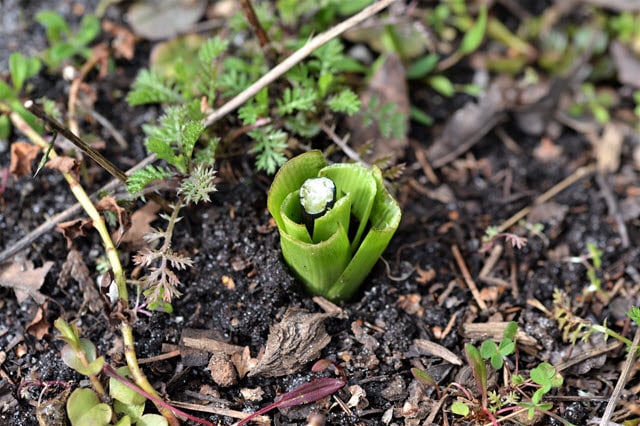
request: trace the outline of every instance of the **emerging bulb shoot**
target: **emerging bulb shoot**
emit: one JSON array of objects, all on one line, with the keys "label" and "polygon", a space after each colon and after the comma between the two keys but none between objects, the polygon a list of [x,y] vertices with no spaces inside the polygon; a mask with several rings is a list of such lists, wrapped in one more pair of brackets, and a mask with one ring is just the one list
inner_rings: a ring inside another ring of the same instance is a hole
[{"label": "emerging bulb shoot", "polygon": [[325,177],[309,178],[304,182],[300,189],[299,194],[300,202],[306,214],[314,218],[321,216],[334,205],[336,190],[335,183],[330,179]]}]

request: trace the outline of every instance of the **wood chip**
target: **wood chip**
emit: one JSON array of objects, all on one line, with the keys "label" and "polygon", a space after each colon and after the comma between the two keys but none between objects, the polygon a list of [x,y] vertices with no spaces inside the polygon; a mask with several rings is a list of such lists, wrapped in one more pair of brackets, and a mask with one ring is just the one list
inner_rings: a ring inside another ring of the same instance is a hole
[{"label": "wood chip", "polygon": [[277,377],[292,374],[304,368],[306,364],[318,358],[322,350],[331,340],[325,329],[324,320],[331,316],[327,314],[312,314],[300,309],[290,308],[286,312],[281,322],[271,327],[264,352],[253,370],[249,372],[249,376],[261,375],[267,377]]},{"label": "wood chip", "polygon": [[[489,322],[485,323],[467,323],[462,325],[462,336],[466,339],[476,341],[482,341],[490,339],[495,341],[499,341],[503,338],[504,330],[506,329],[508,322]],[[516,335],[516,339],[518,343],[528,346],[537,346],[537,340],[530,336],[523,331],[519,329]]]},{"label": "wood chip", "polygon": [[463,361],[459,357],[449,350],[442,346],[434,342],[424,339],[414,339],[413,344],[418,353],[422,355],[427,355],[441,358],[451,364],[458,365],[462,365]]}]

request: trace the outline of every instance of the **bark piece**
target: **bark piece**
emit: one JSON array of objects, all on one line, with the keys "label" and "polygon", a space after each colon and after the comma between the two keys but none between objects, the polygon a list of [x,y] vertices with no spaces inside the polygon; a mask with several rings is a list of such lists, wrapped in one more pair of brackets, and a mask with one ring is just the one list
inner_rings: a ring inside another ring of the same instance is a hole
[{"label": "bark piece", "polygon": [[258,363],[254,369],[249,372],[249,376],[261,375],[267,377],[277,377],[292,374],[300,370],[309,362],[319,357],[321,351],[331,340],[325,329],[324,320],[331,315],[325,314],[312,314],[300,309],[290,308],[286,312],[281,322],[276,324],[271,327],[264,352],[259,358]]}]

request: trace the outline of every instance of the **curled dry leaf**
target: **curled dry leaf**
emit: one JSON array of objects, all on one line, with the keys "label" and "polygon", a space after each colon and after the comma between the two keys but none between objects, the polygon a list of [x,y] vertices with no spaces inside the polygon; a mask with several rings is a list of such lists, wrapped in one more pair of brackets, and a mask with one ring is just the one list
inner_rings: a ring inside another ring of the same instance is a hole
[{"label": "curled dry leaf", "polygon": [[53,265],[51,261],[45,262],[40,268],[34,268],[33,262],[27,261],[7,264],[7,263],[0,265],[0,286],[13,289],[19,304],[23,302],[30,296],[39,304],[45,303],[46,297],[38,291],[43,284],[48,272]]},{"label": "curled dry leaf", "polygon": [[83,304],[89,307],[90,311],[95,313],[100,311],[103,307],[103,300],[98,289],[91,276],[89,269],[85,263],[82,255],[78,250],[70,249],[58,277],[57,285],[62,288],[66,287],[70,278],[74,279],[78,284],[83,297]]},{"label": "curled dry leaf", "polygon": [[102,29],[107,33],[113,36],[111,44],[115,52],[115,55],[129,60],[133,59],[135,51],[135,35],[126,28],[115,23],[105,18],[102,23]]},{"label": "curled dry leaf", "polygon": [[109,211],[113,213],[117,216],[119,225],[119,231],[121,234],[126,232],[132,225],[132,220],[130,215],[124,208],[120,206],[114,198],[109,196],[104,196],[96,205],[96,209],[101,212],[105,211]]},{"label": "curled dry leaf", "polygon": [[161,207],[157,203],[150,201],[141,208],[133,213],[130,219],[130,226],[127,228],[122,228],[117,230],[112,233],[112,237],[114,241],[118,241],[120,245],[124,245],[131,250],[139,249],[147,245],[143,237],[147,234],[154,232],[151,223],[157,219],[157,213]]},{"label": "curled dry leaf", "polygon": [[17,141],[12,144],[10,150],[11,159],[10,160],[10,172],[14,177],[18,177],[32,174],[32,170],[31,163],[37,156],[41,149],[36,146],[22,141]]},{"label": "curled dry leaf", "polygon": [[36,338],[37,342],[41,340],[48,334],[51,324],[47,320],[46,316],[44,315],[48,302],[46,302],[39,306],[34,317],[30,323],[27,327],[27,332]]},{"label": "curled dry leaf", "polygon": [[45,163],[45,167],[65,173],[72,174],[77,180],[79,171],[79,162],[73,158],[66,156],[58,156],[49,160]]},{"label": "curled dry leaf", "polygon": [[83,218],[74,220],[60,223],[55,227],[57,231],[62,233],[67,242],[67,247],[71,248],[73,244],[73,240],[78,237],[87,235],[89,230],[93,227],[93,220],[86,218]]},{"label": "curled dry leaf", "polygon": [[325,314],[312,314],[300,309],[289,308],[286,312],[281,322],[276,324],[271,327],[264,352],[259,358],[257,366],[249,372],[249,376],[261,375],[267,377],[277,377],[292,374],[300,370],[309,362],[319,357],[321,351],[331,340],[325,329],[324,320],[331,315]]}]

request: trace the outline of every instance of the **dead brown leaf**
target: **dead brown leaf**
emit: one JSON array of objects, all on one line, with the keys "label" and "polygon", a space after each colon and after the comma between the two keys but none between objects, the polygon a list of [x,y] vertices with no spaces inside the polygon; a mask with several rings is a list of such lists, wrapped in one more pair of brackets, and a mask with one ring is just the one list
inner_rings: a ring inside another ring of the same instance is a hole
[{"label": "dead brown leaf", "polygon": [[636,89],[640,89],[640,62],[634,53],[622,43],[615,41],[611,44],[610,52],[616,67],[619,83],[628,85]]},{"label": "dead brown leaf", "polygon": [[542,137],[538,146],[534,149],[533,154],[536,159],[542,162],[550,162],[557,161],[561,157],[563,153],[563,149],[552,141],[549,137]]},{"label": "dead brown leaf", "polygon": [[60,223],[55,227],[57,231],[62,233],[67,242],[67,247],[71,248],[73,243],[73,239],[78,237],[87,235],[88,231],[93,227],[93,220],[86,218],[83,218],[74,220]]},{"label": "dead brown leaf", "polygon": [[254,369],[258,363],[258,359],[251,357],[250,350],[248,346],[240,352],[236,352],[231,355],[231,359],[235,367],[238,374],[241,379],[245,377],[248,373],[250,371]]},{"label": "dead brown leaf", "polygon": [[493,81],[485,93],[475,102],[469,102],[453,114],[444,127],[441,134],[427,150],[427,156],[433,168],[438,168],[452,161],[470,148],[497,125],[505,117],[506,111],[515,105],[516,99],[512,89],[514,85],[513,79],[500,77]]},{"label": "dead brown leaf", "polygon": [[108,19],[104,19],[102,23],[102,29],[107,33],[113,36],[111,44],[115,52],[116,56],[122,57],[129,60],[133,59],[135,51],[135,35],[125,27],[119,25]]},{"label": "dead brown leaf", "polygon": [[121,245],[125,245],[129,250],[137,250],[147,245],[143,237],[147,234],[155,231],[150,224],[157,219],[156,213],[159,211],[160,207],[157,203],[150,201],[141,208],[132,214],[130,220],[130,226],[124,229],[124,234],[122,229],[115,230],[112,234],[112,238]]},{"label": "dead brown leaf", "polygon": [[301,309],[289,308],[286,312],[281,322],[276,324],[271,327],[264,352],[259,358],[257,366],[249,372],[249,376],[261,375],[267,377],[277,377],[292,374],[300,370],[309,362],[319,357],[322,349],[330,342],[331,338],[325,331],[324,320],[331,315],[325,314],[311,314]]},{"label": "dead brown leaf", "polygon": [[131,217],[127,211],[122,207],[118,204],[115,198],[108,196],[104,196],[96,205],[96,209],[101,212],[108,211],[112,212],[117,216],[119,225],[118,229],[121,234],[126,232],[131,226],[132,222]]},{"label": "dead brown leaf", "polygon": [[22,141],[18,141],[11,144],[10,153],[10,172],[14,177],[18,177],[32,174],[32,170],[31,163],[37,156],[41,149],[36,146]]},{"label": "dead brown leaf", "polygon": [[26,329],[29,334],[33,335],[36,339],[38,341],[42,340],[48,333],[51,325],[47,320],[44,314],[48,301],[39,306],[34,317]]},{"label": "dead brown leaf", "polygon": [[46,298],[39,290],[43,283],[48,272],[53,265],[51,261],[45,262],[40,268],[34,268],[32,261],[24,261],[0,265],[0,286],[13,289],[17,299],[18,303],[24,302],[29,296],[33,298],[36,303],[41,304],[45,302]]},{"label": "dead brown leaf", "polygon": [[[387,104],[396,104],[396,113],[401,114],[405,119],[408,126],[409,108],[408,88],[405,76],[406,71],[400,57],[394,54],[389,54],[382,65],[372,77],[368,86],[361,95],[362,108],[366,109],[373,98],[377,98],[380,106]],[[363,120],[361,116],[357,115],[348,118],[347,122],[351,135],[350,139],[356,149],[367,143],[372,143],[372,152],[363,156],[367,161],[371,162],[385,158],[390,158],[390,163],[395,164],[396,160],[402,156],[408,144],[408,138],[404,134],[400,139],[393,136],[386,138],[382,135],[377,125],[363,126]]]},{"label": "dead brown leaf", "polygon": [[78,284],[81,290],[83,297],[83,305],[87,305],[90,311],[95,313],[101,311],[103,307],[103,299],[92,278],[89,269],[86,265],[82,255],[78,250],[72,249],[69,251],[58,278],[57,285],[63,289],[67,286],[69,278],[73,278]]},{"label": "dead brown leaf", "polygon": [[78,178],[79,168],[80,164],[77,160],[71,157],[65,156],[58,156],[52,159],[51,159],[46,162],[45,167],[65,173],[72,174],[77,180]]},{"label": "dead brown leaf", "polygon": [[597,163],[597,170],[602,173],[609,173],[616,172],[620,166],[622,148],[624,140],[624,131],[614,122],[610,122],[605,125],[604,130],[601,135],[589,134],[589,138],[594,146],[595,156]]}]

